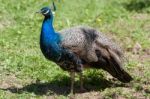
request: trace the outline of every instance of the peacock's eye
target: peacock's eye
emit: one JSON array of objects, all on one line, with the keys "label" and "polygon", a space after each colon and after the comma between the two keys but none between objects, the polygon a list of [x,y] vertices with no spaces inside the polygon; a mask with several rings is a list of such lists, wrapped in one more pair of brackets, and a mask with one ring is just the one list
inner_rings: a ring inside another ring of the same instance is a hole
[{"label": "peacock's eye", "polygon": [[45,10],[44,9],[43,14],[45,14],[45,15],[49,13],[49,10]]}]

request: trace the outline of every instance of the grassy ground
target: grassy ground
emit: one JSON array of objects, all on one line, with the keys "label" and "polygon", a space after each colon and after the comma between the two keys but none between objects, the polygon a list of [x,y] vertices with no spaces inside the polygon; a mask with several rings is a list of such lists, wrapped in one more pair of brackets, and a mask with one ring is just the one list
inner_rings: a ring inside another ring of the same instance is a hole
[{"label": "grassy ground", "polygon": [[[55,20],[54,25],[57,31],[66,28],[77,25],[88,25],[96,28],[103,32],[117,41],[123,48],[126,54],[127,60],[125,65],[127,69],[135,80],[128,84],[123,84],[116,80],[111,79],[106,72],[99,70],[86,70],[84,73],[85,78],[84,79],[85,86],[88,90],[84,93],[78,93],[79,85],[78,76],[77,78],[75,99],[84,99],[91,98],[96,99],[100,98],[113,99],[150,99],[150,32],[150,2],[147,0],[147,2],[140,0],[73,0],[60,0],[61,2],[57,2],[57,10],[55,16]],[[18,98],[23,99],[35,98],[64,99],[68,98],[69,86],[70,81],[68,73],[63,71],[57,66],[53,63],[45,59],[41,53],[39,46],[39,41],[40,29],[43,17],[34,13],[44,6],[50,6],[50,0],[0,0],[0,67],[0,99],[14,99]]]}]

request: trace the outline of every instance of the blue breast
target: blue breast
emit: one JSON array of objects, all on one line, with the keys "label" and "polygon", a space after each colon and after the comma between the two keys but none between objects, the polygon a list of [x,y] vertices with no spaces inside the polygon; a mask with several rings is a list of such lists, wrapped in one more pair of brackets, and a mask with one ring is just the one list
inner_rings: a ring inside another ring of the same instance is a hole
[{"label": "blue breast", "polygon": [[60,58],[61,54],[61,50],[62,50],[60,45],[61,41],[61,38],[59,34],[55,32],[52,24],[52,19],[47,19],[45,18],[43,22],[42,27],[40,39],[40,45],[42,52],[46,58],[51,60],[56,61]]}]

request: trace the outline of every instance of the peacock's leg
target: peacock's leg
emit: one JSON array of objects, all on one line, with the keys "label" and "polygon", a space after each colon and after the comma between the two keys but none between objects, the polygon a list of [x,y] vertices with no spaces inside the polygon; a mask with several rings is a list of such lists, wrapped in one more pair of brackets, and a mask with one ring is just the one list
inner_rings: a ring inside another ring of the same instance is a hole
[{"label": "peacock's leg", "polygon": [[80,72],[80,90],[84,89],[83,86],[83,74],[84,73]]},{"label": "peacock's leg", "polygon": [[73,71],[70,72],[71,80],[71,89],[70,93],[73,94],[74,87],[75,77],[75,72]]},{"label": "peacock's leg", "polygon": [[82,92],[86,91],[86,90],[83,85],[83,72],[80,72],[79,76],[80,74],[80,91]]}]

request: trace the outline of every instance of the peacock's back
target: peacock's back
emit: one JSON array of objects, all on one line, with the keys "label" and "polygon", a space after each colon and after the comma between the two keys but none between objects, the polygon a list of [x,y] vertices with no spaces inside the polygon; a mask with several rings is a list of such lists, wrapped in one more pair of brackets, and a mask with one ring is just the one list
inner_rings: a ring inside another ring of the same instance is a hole
[{"label": "peacock's back", "polygon": [[118,46],[102,33],[93,28],[85,26],[77,26],[75,27],[71,27],[73,28],[65,29],[58,32],[62,35],[63,38],[62,43],[63,47],[67,48],[72,51],[78,55],[83,59],[89,62],[94,62],[98,61],[98,58],[95,51],[98,49],[99,51],[101,47],[102,48],[108,47],[116,52],[116,54],[120,56],[121,59],[123,54],[120,47]]}]

